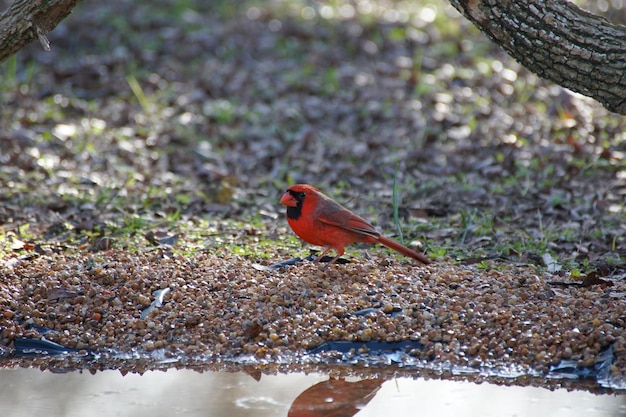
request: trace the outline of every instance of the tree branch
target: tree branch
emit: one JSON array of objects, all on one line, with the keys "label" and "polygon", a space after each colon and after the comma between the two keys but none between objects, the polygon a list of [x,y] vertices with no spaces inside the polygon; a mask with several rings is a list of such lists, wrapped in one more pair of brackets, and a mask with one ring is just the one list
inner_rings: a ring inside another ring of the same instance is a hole
[{"label": "tree branch", "polygon": [[50,50],[50,44],[45,35],[55,28],[64,18],[68,16],[79,0],[16,0],[11,6],[0,15],[0,63],[7,59],[33,40],[38,39],[45,50]]},{"label": "tree branch", "polygon": [[599,101],[609,110],[626,115],[626,26],[612,24],[603,18],[585,11],[565,0],[527,0],[523,1],[501,0],[450,0],[451,4],[490,38],[524,66],[541,77]]}]

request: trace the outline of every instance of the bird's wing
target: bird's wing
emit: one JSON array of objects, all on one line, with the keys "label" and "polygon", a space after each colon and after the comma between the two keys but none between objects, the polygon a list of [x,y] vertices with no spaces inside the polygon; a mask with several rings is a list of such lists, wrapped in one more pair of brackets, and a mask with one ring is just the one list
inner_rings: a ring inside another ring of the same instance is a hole
[{"label": "bird's wing", "polygon": [[369,222],[332,200],[328,199],[322,212],[318,213],[319,217],[319,221],[325,224],[338,227],[352,232],[377,238],[381,234]]}]

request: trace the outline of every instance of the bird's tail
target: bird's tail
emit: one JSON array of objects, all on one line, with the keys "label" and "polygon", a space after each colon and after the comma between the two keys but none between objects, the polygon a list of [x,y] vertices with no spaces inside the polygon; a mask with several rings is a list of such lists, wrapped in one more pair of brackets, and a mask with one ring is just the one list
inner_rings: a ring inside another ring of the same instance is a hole
[{"label": "bird's tail", "polygon": [[424,264],[430,264],[430,260],[425,256],[395,241],[384,236],[381,236],[376,239],[379,243],[404,255],[408,257],[412,258]]}]

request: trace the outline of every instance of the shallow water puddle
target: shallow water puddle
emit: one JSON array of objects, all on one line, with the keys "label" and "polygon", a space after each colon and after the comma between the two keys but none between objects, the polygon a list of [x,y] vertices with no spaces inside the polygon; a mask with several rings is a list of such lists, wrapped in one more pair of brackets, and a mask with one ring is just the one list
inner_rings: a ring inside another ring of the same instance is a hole
[{"label": "shallow water puddle", "polygon": [[552,390],[534,387],[504,386],[487,383],[477,384],[472,382],[402,377],[387,379],[360,379],[355,377],[335,379],[321,373],[308,374],[296,373],[269,375],[252,375],[241,372],[198,372],[191,370],[148,371],[142,375],[130,373],[124,376],[118,371],[105,371],[92,374],[85,372],[58,374],[31,368],[0,369],[0,416],[7,417],[38,415],[71,417],[76,416],[228,416],[237,417],[256,416],[371,416],[392,415],[396,417],[423,415],[488,416],[504,416],[533,417],[543,415],[554,417],[577,415],[610,417],[626,415],[626,395],[598,395],[582,391]]}]

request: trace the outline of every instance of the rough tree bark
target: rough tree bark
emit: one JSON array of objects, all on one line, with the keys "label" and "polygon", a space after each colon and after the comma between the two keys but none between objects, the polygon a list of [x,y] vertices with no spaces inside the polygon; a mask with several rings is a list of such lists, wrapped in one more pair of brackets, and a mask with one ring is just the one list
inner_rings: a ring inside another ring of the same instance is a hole
[{"label": "rough tree bark", "polygon": [[17,52],[24,46],[34,40],[38,39],[45,50],[50,50],[50,45],[45,35],[56,27],[71,11],[79,0],[16,0],[0,16],[0,63]]},{"label": "rough tree bark", "polygon": [[626,114],[626,26],[612,24],[603,18],[585,11],[565,0],[450,0],[451,4],[491,39],[502,47],[521,64],[541,77],[599,101],[609,110],[621,114]]}]

